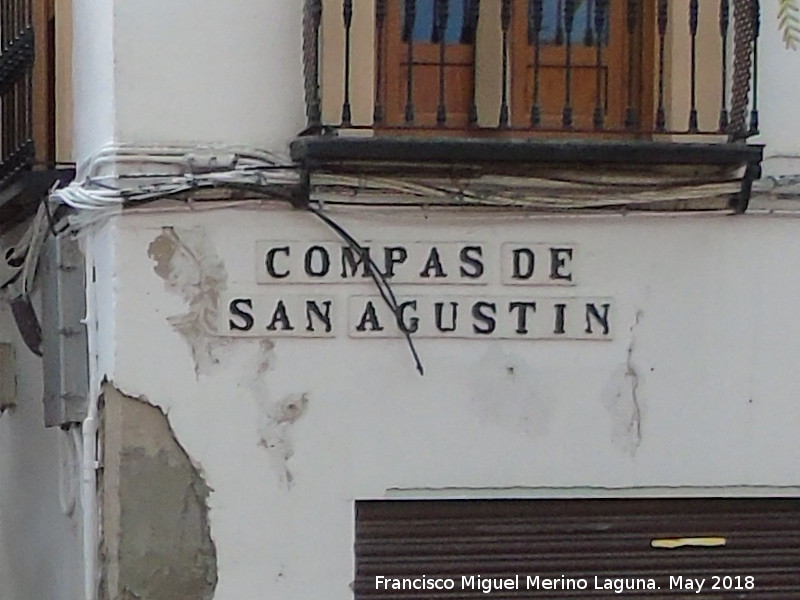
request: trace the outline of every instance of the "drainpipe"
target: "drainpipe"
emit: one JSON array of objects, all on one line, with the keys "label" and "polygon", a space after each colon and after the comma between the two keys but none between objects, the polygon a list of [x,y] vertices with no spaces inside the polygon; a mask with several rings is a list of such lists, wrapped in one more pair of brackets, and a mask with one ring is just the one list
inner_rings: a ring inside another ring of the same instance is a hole
[{"label": "drainpipe", "polygon": [[86,257],[86,314],[83,322],[87,328],[87,342],[89,358],[89,392],[87,416],[82,424],[82,465],[81,492],[84,581],[84,600],[97,600],[98,576],[98,553],[99,529],[97,499],[97,486],[98,450],[97,440],[98,424],[98,407],[101,390],[97,348],[97,306],[96,287],[94,283],[94,260],[87,241],[84,237],[82,243],[84,253]]},{"label": "drainpipe", "polygon": [[85,600],[96,600],[97,588],[97,560],[98,530],[96,482],[96,471],[98,466],[96,437],[97,433],[97,395],[93,394],[90,399],[88,417],[84,420],[82,428],[83,444],[83,460],[82,471],[81,504],[83,508],[83,543],[84,565],[84,594]]}]

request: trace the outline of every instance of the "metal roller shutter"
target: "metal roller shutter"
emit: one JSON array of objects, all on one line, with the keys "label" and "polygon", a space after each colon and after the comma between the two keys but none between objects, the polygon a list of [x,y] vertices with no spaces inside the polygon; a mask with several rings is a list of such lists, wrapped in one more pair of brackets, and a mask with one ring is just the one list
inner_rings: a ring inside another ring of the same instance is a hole
[{"label": "metal roller shutter", "polygon": [[[800,598],[800,499],[649,499],[637,500],[396,501],[360,502],[356,504],[356,597],[360,600],[432,598],[617,598],[623,596],[652,599],[699,598],[765,600]],[[456,586],[451,590],[391,590],[385,579],[376,587],[377,576],[396,579],[451,578]],[[484,592],[478,587],[463,586],[462,577],[479,576],[483,578],[519,578],[518,587]],[[659,589],[640,591],[596,589],[596,585],[621,585],[627,580],[634,586],[652,578]],[[541,584],[546,577],[558,583],[585,580],[587,589],[542,589]],[[687,579],[706,579],[702,591],[687,587]],[[538,586],[530,587],[526,578],[539,575]]]}]

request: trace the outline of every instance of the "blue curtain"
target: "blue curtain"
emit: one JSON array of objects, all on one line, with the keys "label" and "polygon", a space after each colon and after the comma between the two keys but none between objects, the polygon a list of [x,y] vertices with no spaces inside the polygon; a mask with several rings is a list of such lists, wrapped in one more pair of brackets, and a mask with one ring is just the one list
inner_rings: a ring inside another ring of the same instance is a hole
[{"label": "blue curtain", "polygon": [[[563,0],[543,0],[543,20],[540,38],[543,44],[562,43],[564,34]],[[418,43],[429,43],[433,41],[434,26],[436,18],[436,0],[416,0],[416,18],[413,31],[413,40]],[[573,27],[573,39],[576,43],[580,43],[584,40],[587,27],[594,36],[594,15],[595,3],[591,0],[576,0],[576,9]],[[449,10],[446,34],[446,43],[459,43],[464,27],[468,0],[449,0]],[[484,2],[495,2],[499,4],[501,0],[484,0]],[[608,33],[608,28],[603,38],[607,39]],[[528,18],[526,13],[523,18]]]},{"label": "blue curtain", "polygon": [[[433,41],[433,32],[436,8],[436,0],[416,0],[416,19],[413,34],[414,41],[426,43]],[[448,20],[445,37],[447,43],[459,43],[464,25],[465,13],[465,0],[449,0]]]}]

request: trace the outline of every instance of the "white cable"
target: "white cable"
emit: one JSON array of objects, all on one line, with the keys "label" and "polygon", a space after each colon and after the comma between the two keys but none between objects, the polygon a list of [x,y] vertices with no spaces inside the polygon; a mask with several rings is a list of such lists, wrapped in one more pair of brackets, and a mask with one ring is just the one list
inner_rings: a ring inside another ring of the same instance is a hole
[{"label": "white cable", "polygon": [[22,294],[27,297],[32,289],[40,254],[41,248],[46,238],[48,223],[45,204],[41,203],[31,225],[31,235],[21,273],[22,281]]},{"label": "white cable", "polygon": [[[65,204],[79,211],[97,211],[120,206],[130,202],[140,202],[174,195],[205,187],[228,186],[255,186],[260,187],[296,184],[299,180],[296,172],[281,172],[277,170],[283,165],[289,170],[295,168],[275,154],[259,149],[231,147],[211,148],[159,147],[139,147],[114,145],[103,148],[80,168],[81,176],[67,187],[52,192],[51,200]],[[172,173],[158,172],[147,175],[155,166],[167,166],[172,168]],[[149,177],[151,181],[146,183],[141,180]]]},{"label": "white cable", "polygon": [[[267,151],[238,148],[139,147],[119,145],[103,148],[80,170],[86,174],[68,186],[52,193],[51,198],[82,212],[104,213],[110,209],[118,209],[128,204],[150,201],[208,188],[241,188],[270,197],[283,187],[296,188],[300,181],[296,166]],[[461,184],[456,181],[411,181],[401,178],[318,175],[314,177],[312,194],[319,199],[320,194],[341,192],[356,196],[362,194],[399,197],[398,203],[423,203],[427,205],[482,205],[546,209],[591,208],[607,206],[610,201],[593,193],[595,185],[592,181],[568,182],[529,178],[523,186],[502,185],[490,179]],[[614,196],[614,205],[643,205],[655,202],[691,199],[703,195],[721,196],[732,192],[724,186],[729,182],[711,180],[707,182],[713,189],[702,186],[702,182],[678,178],[661,187],[657,195],[642,189],[620,189]],[[339,194],[339,200],[346,200],[343,194]],[[160,167],[170,167],[167,173]]]}]

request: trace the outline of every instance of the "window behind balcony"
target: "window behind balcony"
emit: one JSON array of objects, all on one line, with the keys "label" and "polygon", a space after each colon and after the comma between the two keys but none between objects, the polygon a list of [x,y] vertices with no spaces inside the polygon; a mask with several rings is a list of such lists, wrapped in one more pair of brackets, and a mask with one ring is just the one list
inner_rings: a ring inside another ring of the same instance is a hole
[{"label": "window behind balcony", "polygon": [[[500,93],[497,121],[515,128],[539,127],[546,129],[591,129],[597,121],[611,128],[623,126],[626,103],[639,107],[643,91],[638,84],[643,64],[640,60],[633,70],[625,68],[627,45],[636,44],[638,60],[641,39],[625,35],[628,27],[625,0],[543,0],[539,3],[526,0],[484,2],[484,11],[476,0],[388,0],[386,19],[387,47],[383,57],[386,76],[379,93],[386,106],[385,127],[437,128],[444,125],[461,129],[479,123],[478,105],[487,104],[486,81],[501,76],[504,69],[508,70],[510,88]],[[643,14],[633,14],[631,28],[640,33]],[[638,82],[629,99],[626,94],[631,76]]]},{"label": "window behind balcony", "polygon": [[[471,3],[458,0],[443,2],[436,0],[419,0],[415,3],[390,2],[387,17],[388,47],[385,56],[386,79],[383,94],[387,111],[384,125],[397,126],[411,122],[420,127],[429,127],[448,122],[455,127],[466,127],[469,121],[474,84],[473,61],[476,32]],[[440,80],[440,68],[445,72]]]},{"label": "window behind balcony", "polygon": [[[545,129],[571,128],[581,130],[592,130],[596,124],[613,129],[622,127],[627,106],[640,107],[644,90],[636,86],[629,99],[626,93],[630,84],[642,80],[642,69],[650,70],[652,66],[640,60],[640,35],[627,36],[628,17],[624,0],[601,1],[593,0],[544,0],[540,3],[532,3],[528,0],[514,0],[512,4],[511,51],[512,124],[517,127],[539,127]],[[632,31],[641,33],[644,22],[642,11],[638,10],[630,15]],[[627,46],[633,46],[637,60],[632,69],[626,68]]]}]

